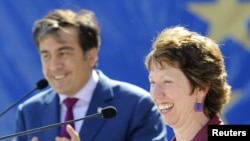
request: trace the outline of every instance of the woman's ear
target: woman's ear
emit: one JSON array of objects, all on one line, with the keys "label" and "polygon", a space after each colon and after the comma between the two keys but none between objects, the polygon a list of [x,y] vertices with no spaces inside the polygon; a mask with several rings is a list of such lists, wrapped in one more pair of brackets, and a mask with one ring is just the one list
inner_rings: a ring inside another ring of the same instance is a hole
[{"label": "woman's ear", "polygon": [[206,94],[207,94],[210,87],[211,86],[207,86],[203,87],[198,87],[197,90],[197,97],[196,95],[197,99],[198,100],[204,100],[205,96],[206,98]]},{"label": "woman's ear", "polygon": [[199,87],[195,90],[197,91],[196,94],[195,111],[198,112],[202,112],[203,110],[203,108],[204,100],[208,91],[210,87],[206,86],[207,87]]}]

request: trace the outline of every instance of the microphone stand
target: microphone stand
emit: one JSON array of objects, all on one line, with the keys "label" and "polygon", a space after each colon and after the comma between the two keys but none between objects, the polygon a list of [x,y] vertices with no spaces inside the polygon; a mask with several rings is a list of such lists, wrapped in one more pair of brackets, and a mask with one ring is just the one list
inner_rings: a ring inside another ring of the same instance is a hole
[{"label": "microphone stand", "polygon": [[57,127],[63,125],[68,124],[82,120],[86,120],[88,119],[101,117],[104,115],[101,113],[97,113],[92,115],[91,115],[81,118],[74,120],[70,120],[62,123],[58,123],[46,126],[44,126],[42,127],[29,130],[28,130],[14,134],[11,134],[6,136],[0,137],[0,141],[1,140],[17,136],[20,136],[36,132],[51,128]]},{"label": "microphone stand", "polygon": [[36,88],[35,88],[29,92],[25,95],[23,96],[17,101],[9,107],[0,113],[0,117],[1,116],[3,115],[15,106],[21,101],[23,100],[35,91],[38,89]]},{"label": "microphone stand", "polygon": [[29,92],[27,93],[23,96],[17,101],[0,113],[0,117],[3,115],[15,106],[21,101],[25,99],[27,97],[34,92],[34,91],[43,89],[48,86],[48,84],[47,80],[43,79],[41,79],[41,80],[37,82],[36,87]]}]

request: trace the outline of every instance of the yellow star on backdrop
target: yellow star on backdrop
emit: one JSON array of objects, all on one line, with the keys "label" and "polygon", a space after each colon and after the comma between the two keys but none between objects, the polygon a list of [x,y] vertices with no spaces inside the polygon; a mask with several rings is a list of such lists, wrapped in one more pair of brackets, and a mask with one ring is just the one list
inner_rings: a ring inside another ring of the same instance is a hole
[{"label": "yellow star on backdrop", "polygon": [[209,37],[218,42],[220,42],[226,38],[229,38],[246,47],[250,49],[250,39],[249,35],[250,31],[247,27],[247,23],[250,18],[250,3],[245,2],[243,3],[238,2],[238,0],[216,0],[218,1],[207,3],[202,2],[196,3],[191,3],[188,5],[188,9],[195,14],[206,21],[209,25],[210,27],[208,35]]}]

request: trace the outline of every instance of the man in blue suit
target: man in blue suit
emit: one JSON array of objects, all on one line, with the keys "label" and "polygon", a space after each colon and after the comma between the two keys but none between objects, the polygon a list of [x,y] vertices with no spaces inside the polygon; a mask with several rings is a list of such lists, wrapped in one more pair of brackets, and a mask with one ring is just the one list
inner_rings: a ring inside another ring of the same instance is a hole
[{"label": "man in blue suit", "polygon": [[[108,120],[104,120],[100,118],[75,122],[72,126],[79,135],[80,139],[84,141],[166,141],[166,128],[161,118],[159,113],[153,103],[148,92],[140,87],[127,83],[111,79],[97,69],[98,53],[100,45],[100,35],[98,26],[93,12],[87,10],[83,10],[79,12],[75,12],[71,10],[58,9],[49,13],[43,18],[36,22],[33,31],[33,36],[41,57],[42,67],[44,76],[48,81],[51,87],[27,100],[18,107],[16,128],[16,132],[20,132],[36,128],[61,122],[65,122],[65,117],[71,109],[66,107],[66,102],[69,98],[74,99],[71,115],[76,119],[89,115],[97,113],[99,109],[108,106],[112,106],[116,107],[118,114],[113,118]],[[58,127],[22,136],[16,138],[17,141],[31,141],[33,137],[37,137],[41,141],[53,141],[57,136],[58,139],[69,138],[61,132],[64,127]]]}]

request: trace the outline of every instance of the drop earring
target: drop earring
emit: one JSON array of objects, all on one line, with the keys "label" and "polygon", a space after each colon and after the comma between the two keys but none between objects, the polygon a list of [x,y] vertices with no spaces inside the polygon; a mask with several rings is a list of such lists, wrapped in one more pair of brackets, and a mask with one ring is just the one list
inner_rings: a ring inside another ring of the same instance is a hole
[{"label": "drop earring", "polygon": [[203,110],[203,104],[202,103],[196,102],[195,105],[195,111],[198,112],[202,112]]}]

